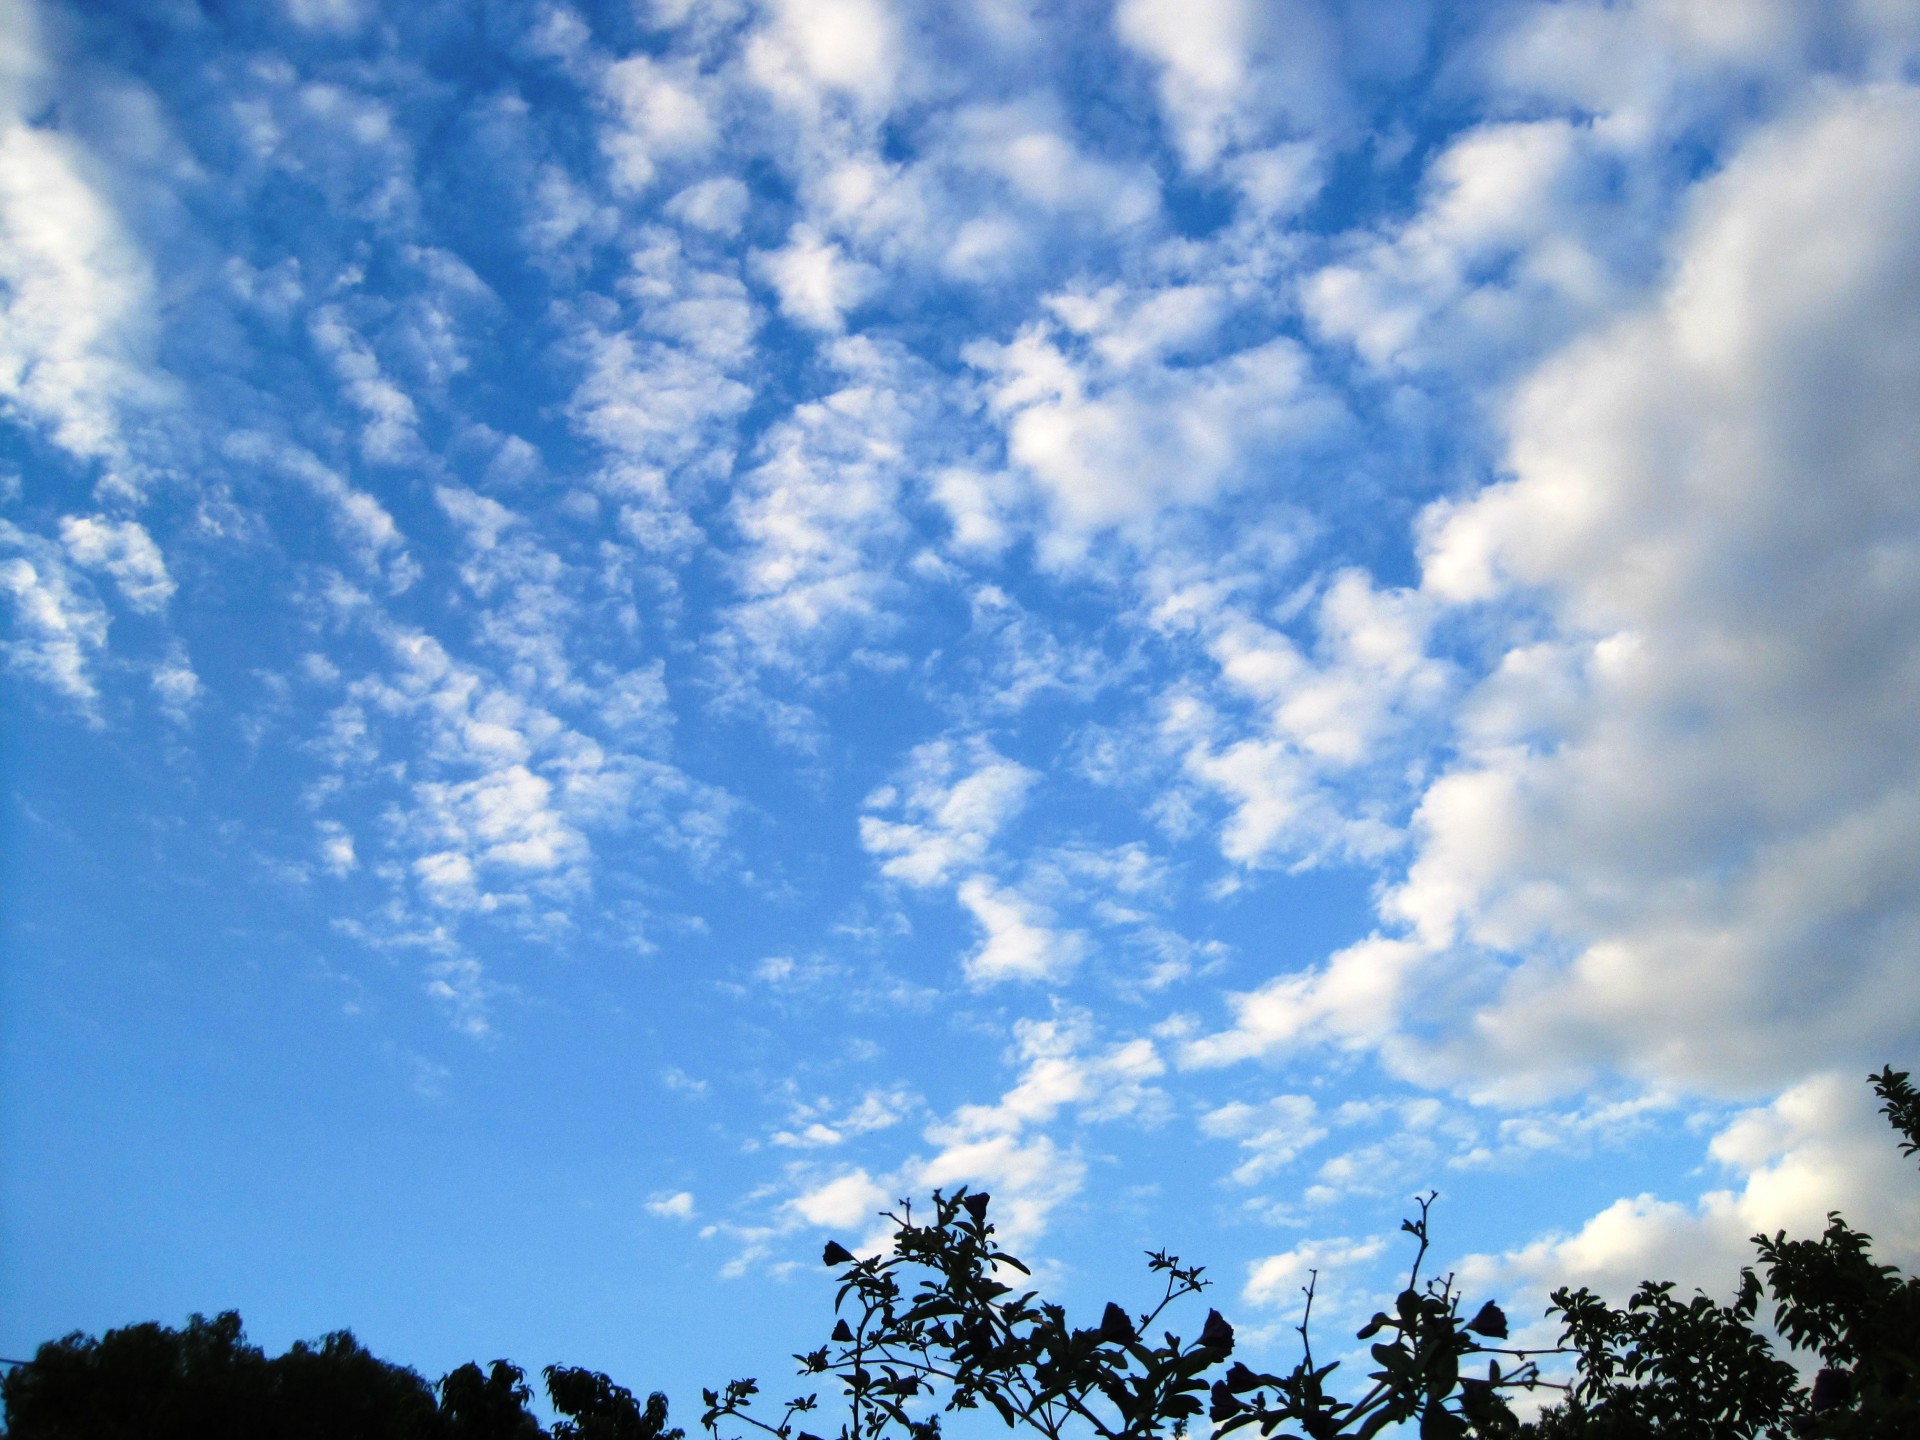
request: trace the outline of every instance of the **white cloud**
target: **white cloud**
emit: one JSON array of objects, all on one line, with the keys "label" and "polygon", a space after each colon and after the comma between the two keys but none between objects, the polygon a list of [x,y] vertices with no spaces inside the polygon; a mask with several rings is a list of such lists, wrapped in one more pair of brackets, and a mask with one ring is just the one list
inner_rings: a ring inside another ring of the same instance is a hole
[{"label": "white cloud", "polygon": [[981,865],[996,834],[1018,812],[1037,776],[1029,769],[998,754],[982,736],[960,740],[944,739],[921,744],[913,750],[899,790],[892,787],[869,799],[869,809],[884,810],[898,806],[906,818],[893,822],[871,813],[860,817],[860,839],[869,853],[883,857],[882,874],[920,888],[947,883],[960,872]]},{"label": "white cloud", "polygon": [[863,1169],[857,1169],[823,1182],[793,1198],[788,1204],[808,1224],[831,1229],[852,1230],[868,1227],[876,1214],[894,1198]]},{"label": "white cloud", "polygon": [[[1920,451],[1920,141],[1920,102],[1910,88],[1837,91],[1757,137],[1696,195],[1660,296],[1543,365],[1520,389],[1510,412],[1510,478],[1425,515],[1421,603],[1510,628],[1511,648],[1458,713],[1459,760],[1421,788],[1408,870],[1380,899],[1389,927],[1328,961],[1234,998],[1235,1026],[1187,1045],[1184,1063],[1210,1063],[1318,1042],[1380,1047],[1405,1072],[1511,1098],[1607,1073],[1742,1094],[1840,1060],[1868,1064],[1920,1029],[1903,977],[1920,930],[1920,754],[1909,719],[1919,706],[1920,514],[1912,502],[1912,456]],[[1300,785],[1285,772],[1250,779],[1249,794]],[[1400,1022],[1418,1013],[1430,1041],[1412,1042]],[[1416,653],[1391,639],[1381,653]]]},{"label": "white cloud", "polygon": [[358,488],[306,450],[257,432],[239,431],[227,436],[222,447],[226,455],[235,460],[273,468],[305,485],[327,505],[336,533],[345,541],[356,565],[368,574],[382,576],[393,591],[405,590],[419,574],[419,567],[407,550],[406,539],[385,507],[367,491]]},{"label": "white cloud", "polygon": [[15,633],[4,643],[8,666],[45,685],[76,706],[90,723],[99,724],[97,705],[99,694],[92,670],[106,643],[110,620],[104,606],[65,563],[58,547],[0,520],[0,549],[16,552],[0,561],[0,589],[12,604]]},{"label": "white cloud", "polygon": [[1911,1268],[1920,1258],[1920,1200],[1916,1200],[1911,1162],[1900,1155],[1894,1138],[1859,1075],[1823,1073],[1796,1084],[1768,1105],[1740,1113],[1714,1136],[1709,1148],[1713,1161],[1731,1173],[1733,1185],[1707,1190],[1691,1201],[1663,1199],[1651,1193],[1622,1198],[1596,1212],[1574,1231],[1546,1234],[1508,1253],[1468,1257],[1459,1268],[1467,1287],[1537,1303],[1553,1287],[1585,1285],[1619,1302],[1642,1280],[1674,1280],[1683,1292],[1696,1288],[1726,1298],[1736,1286],[1741,1267],[1755,1263],[1750,1237],[1785,1230],[1790,1238],[1815,1238],[1825,1229],[1827,1213],[1838,1209],[1851,1224],[1874,1237],[1874,1259]]},{"label": "white cloud", "polygon": [[778,99],[808,114],[816,114],[841,99],[866,112],[883,110],[893,96],[904,61],[898,24],[887,0],[771,0],[767,23],[749,42],[744,56],[748,73]]},{"label": "white cloud", "polygon": [[1249,1156],[1231,1174],[1240,1184],[1252,1184],[1289,1164],[1303,1151],[1325,1137],[1327,1130],[1319,1120],[1317,1105],[1310,1096],[1283,1093],[1256,1105],[1236,1101],[1207,1112],[1201,1117],[1201,1129],[1206,1135],[1236,1139]]},{"label": "white cloud", "polygon": [[[1324,8],[1310,0],[1125,0],[1115,8],[1114,24],[1122,41],[1158,66],[1160,103],[1187,166],[1205,171],[1226,153],[1255,145],[1279,131],[1319,131],[1340,117],[1345,106],[1339,30]],[[1407,14],[1399,28],[1418,28],[1418,20]]]},{"label": "white cloud", "polygon": [[1408,975],[1428,958],[1426,950],[1415,941],[1375,935],[1341,949],[1322,966],[1275,978],[1255,991],[1227,996],[1235,1020],[1230,1030],[1189,1040],[1180,1050],[1181,1063],[1186,1066],[1217,1065],[1326,1041],[1353,1047],[1380,1044],[1392,1034],[1399,1019]]},{"label": "white cloud", "polygon": [[343,877],[359,867],[353,837],[338,821],[323,820],[317,823],[321,860],[326,869],[336,877]]},{"label": "white cloud", "polygon": [[849,258],[839,243],[822,238],[811,226],[799,225],[790,233],[785,248],[761,256],[761,268],[778,295],[781,312],[800,325],[835,335],[845,329],[845,316],[875,290],[880,274],[868,264]]},{"label": "white cloud", "polygon": [[652,183],[661,161],[696,156],[708,150],[718,137],[709,99],[697,70],[689,64],[666,62],[636,54],[610,65],[601,78],[601,92],[616,119],[601,135],[601,145],[610,162],[616,188],[629,193],[639,193]]},{"label": "white cloud", "polygon": [[176,588],[157,545],[139,521],[112,521],[103,516],[83,517],[63,517],[59,531],[68,553],[76,564],[109,574],[132,609],[147,613],[162,612]]},{"label": "white cloud", "polygon": [[1302,285],[1305,311],[1323,335],[1351,343],[1371,364],[1391,371],[1424,367],[1471,372],[1507,354],[1531,355],[1583,319],[1603,314],[1627,292],[1604,244],[1609,233],[1636,228],[1604,186],[1613,159],[1592,131],[1562,117],[1485,125],[1453,141],[1426,169],[1422,208],[1405,225],[1357,244],[1353,253],[1309,276]]},{"label": "white cloud", "polygon": [[1759,138],[1701,191],[1661,301],[1558,357],[1523,388],[1512,415],[1511,479],[1429,517],[1424,586],[1453,601],[1534,596],[1553,621],[1548,640],[1521,643],[1463,717],[1463,760],[1426,790],[1417,819],[1418,856],[1385,905],[1435,948],[1459,942],[1528,956],[1463,1041],[1458,1063],[1474,1072],[1574,1077],[1597,1063],[1692,1083],[1745,1087],[1840,1058],[1868,1060],[1920,1029],[1903,976],[1919,929],[1920,753],[1909,718],[1920,704],[1914,616],[1920,615],[1920,522],[1911,475],[1920,437],[1920,102],[1909,88],[1837,94]]},{"label": "white cloud", "polygon": [[309,319],[309,331],[318,350],[331,361],[346,399],[366,417],[361,433],[361,450],[368,460],[384,464],[407,464],[424,458],[425,452],[418,434],[419,417],[413,399],[387,376],[373,350],[336,304],[318,307]]},{"label": "white cloud", "polygon": [[675,195],[666,207],[668,214],[700,229],[726,236],[737,234],[749,208],[750,196],[746,185],[736,177],[719,175],[693,185]]},{"label": "white cloud", "polygon": [[822,357],[836,374],[831,392],[797,406],[763,435],[758,463],[738,481],[726,516],[742,543],[728,557],[741,600],[728,613],[723,643],[733,679],[742,683],[758,668],[812,675],[824,648],[843,640],[883,635],[895,624],[890,604],[903,580],[898,562],[911,533],[898,499],[913,462],[936,457],[943,442],[933,429],[940,416],[938,395],[919,366],[894,349],[854,336],[829,343]]},{"label": "white cloud", "polygon": [[1287,1251],[1250,1261],[1241,1296],[1251,1305],[1296,1310],[1305,1303],[1303,1293],[1311,1276],[1314,1280],[1317,1304],[1324,1304],[1330,1297],[1324,1292],[1332,1287],[1326,1281],[1336,1281],[1341,1273],[1372,1262],[1385,1250],[1385,1243],[1376,1237],[1357,1241],[1343,1236],[1307,1241]]},{"label": "white cloud", "polygon": [[[1204,305],[1197,315],[1172,311],[1151,339],[1099,332],[1079,340],[1044,322],[1027,326],[1008,344],[973,343],[964,357],[988,378],[991,412],[1004,425],[1008,459],[1033,482],[1051,517],[1047,553],[1062,559],[1079,553],[1090,536],[1115,527],[1151,521],[1167,509],[1208,504],[1270,475],[1261,469],[1284,449],[1308,447],[1338,423],[1341,409],[1315,383],[1305,351],[1288,339],[1274,339],[1211,361],[1176,366],[1156,363],[1170,342],[1199,339],[1221,311]],[[1073,320],[1106,330],[1105,314],[1070,310]]]},{"label": "white cloud", "polygon": [[146,261],[129,240],[112,205],[88,177],[90,157],[71,135],[29,125],[16,114],[0,114],[0,404],[29,423],[44,427],[52,441],[73,456],[125,466],[128,446],[122,431],[122,407],[160,393],[141,363],[150,282]]},{"label": "white cloud", "polygon": [[658,1196],[646,1203],[645,1208],[650,1214],[663,1218],[686,1220],[694,1218],[696,1212],[695,1197],[691,1192],[685,1190]]},{"label": "white cloud", "polygon": [[956,896],[984,933],[981,943],[963,962],[964,974],[976,986],[1011,980],[1059,982],[1076,966],[1087,950],[1086,938],[1078,932],[1057,929],[1050,909],[1016,890],[998,885],[985,875],[971,875],[959,884]]}]

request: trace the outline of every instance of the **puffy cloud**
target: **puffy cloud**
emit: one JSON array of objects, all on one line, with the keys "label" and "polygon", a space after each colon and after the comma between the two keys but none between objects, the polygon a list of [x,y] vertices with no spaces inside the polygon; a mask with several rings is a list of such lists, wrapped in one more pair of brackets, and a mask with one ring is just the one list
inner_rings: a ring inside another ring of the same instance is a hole
[{"label": "puffy cloud", "polygon": [[1378,1237],[1355,1240],[1344,1236],[1306,1241],[1288,1250],[1249,1262],[1241,1296],[1252,1305],[1291,1309],[1297,1308],[1309,1278],[1314,1279],[1317,1303],[1324,1301],[1322,1276],[1337,1283],[1342,1271],[1351,1271],[1376,1259],[1386,1247]]},{"label": "puffy cloud", "polygon": [[868,112],[883,110],[893,97],[905,60],[898,23],[888,0],[772,0],[765,26],[751,38],[744,56],[748,72],[776,98],[806,113],[816,114],[838,101]]},{"label": "puffy cloud", "polygon": [[1708,1148],[1712,1163],[1734,1182],[1683,1201],[1646,1193],[1618,1199],[1569,1232],[1551,1232],[1503,1254],[1470,1256],[1459,1267],[1464,1286],[1510,1295],[1517,1287],[1528,1302],[1559,1285],[1586,1286],[1619,1302],[1643,1279],[1673,1279],[1683,1291],[1694,1287],[1725,1298],[1735,1288],[1741,1267],[1753,1263],[1752,1235],[1786,1231],[1790,1238],[1812,1238],[1824,1231],[1828,1212],[1838,1210],[1853,1225],[1873,1236],[1875,1259],[1911,1268],[1920,1258],[1920,1200],[1915,1200],[1911,1169],[1859,1076],[1823,1072],[1792,1086],[1770,1104],[1741,1112],[1715,1134]]},{"label": "puffy cloud", "polygon": [[1519,644],[1464,713],[1463,759],[1426,790],[1417,818],[1418,854],[1384,906],[1433,946],[1463,943],[1527,956],[1463,1041],[1478,1067],[1572,1077],[1597,1064],[1707,1085],[1752,1086],[1839,1058],[1870,1060],[1920,1027],[1900,979],[1920,930],[1913,843],[1920,834],[1920,753],[1908,720],[1920,698],[1920,528],[1911,457],[1920,451],[1920,99],[1911,88],[1838,93],[1760,137],[1702,190],[1660,302],[1562,354],[1530,380],[1513,407],[1510,479],[1429,517],[1424,586],[1450,601],[1532,597],[1552,620],[1548,638]]},{"label": "puffy cloud", "polygon": [[879,274],[870,266],[848,257],[840,244],[824,239],[808,225],[796,226],[783,249],[764,255],[761,268],[778,294],[781,312],[798,324],[827,333],[838,333],[845,329],[845,316],[875,289]]},{"label": "puffy cloud", "polygon": [[1256,143],[1276,127],[1321,130],[1344,109],[1339,29],[1325,7],[1313,0],[1125,0],[1115,11],[1116,30],[1124,42],[1158,66],[1160,102],[1188,166],[1209,169],[1224,153]]},{"label": "puffy cloud", "polygon": [[1302,285],[1305,311],[1323,335],[1349,342],[1373,365],[1392,371],[1427,367],[1447,374],[1491,367],[1509,356],[1531,357],[1580,321],[1605,313],[1628,289],[1605,239],[1624,228],[1617,199],[1606,192],[1611,158],[1591,130],[1555,116],[1483,126],[1456,139],[1428,165],[1422,206],[1412,218],[1388,233],[1356,242],[1352,253],[1310,275]]},{"label": "puffy cloud", "polygon": [[663,1218],[686,1220],[694,1218],[696,1211],[695,1198],[692,1192],[683,1190],[658,1196],[646,1203],[645,1208],[650,1214]]},{"label": "puffy cloud", "polygon": [[634,55],[609,65],[600,80],[601,92],[616,121],[602,132],[601,145],[610,162],[616,189],[638,193],[652,183],[660,161],[700,155],[709,149],[717,139],[717,129],[700,75],[690,64],[663,62],[644,55]]},{"label": "puffy cloud", "polygon": [[1163,358],[1205,343],[1222,313],[1217,296],[1185,289],[1118,313],[1104,305],[1061,304],[1064,327],[1035,322],[1006,344],[974,343],[964,357],[988,379],[991,413],[1004,425],[1007,459],[1033,483],[1051,518],[1050,552],[1063,558],[1075,555],[1098,532],[1151,521],[1169,508],[1206,505],[1268,476],[1264,464],[1311,447],[1340,423],[1341,409],[1314,380],[1307,354],[1290,339],[1276,339],[1198,363],[1166,364]]},{"label": "puffy cloud", "polygon": [[900,788],[889,786],[868,799],[870,809],[901,808],[906,818],[893,822],[871,813],[860,818],[862,844],[872,854],[883,856],[882,874],[920,888],[948,882],[958,872],[980,866],[995,835],[1020,809],[1037,775],[1025,767],[998,754],[984,738],[976,736],[960,740],[937,740],[914,748]]},{"label": "puffy cloud", "polygon": [[977,986],[1011,979],[1058,982],[1077,964],[1087,949],[1084,935],[1055,928],[1053,915],[1046,907],[1015,890],[997,885],[985,875],[971,875],[959,885],[957,897],[983,931],[982,943],[964,961],[964,974]]},{"label": "puffy cloud", "polygon": [[[127,404],[156,398],[161,388],[142,363],[150,282],[146,260],[126,234],[114,208],[90,175],[90,156],[71,135],[29,125],[15,112],[0,113],[0,400],[11,413],[45,429],[52,441],[75,457],[108,461],[124,468],[128,455],[122,411]],[[5,98],[17,104],[28,98],[24,93]],[[30,22],[14,34],[31,36]]]},{"label": "puffy cloud", "polygon": [[1920,1026],[1900,979],[1920,931],[1915,840],[1920,837],[1920,757],[1908,719],[1919,702],[1920,529],[1910,458],[1920,451],[1920,185],[1920,101],[1909,87],[1835,91],[1757,136],[1696,194],[1659,295],[1546,363],[1520,388],[1509,413],[1509,478],[1425,515],[1421,603],[1508,628],[1509,647],[1458,712],[1458,759],[1421,788],[1407,871],[1381,895],[1385,933],[1234,1000],[1236,1026],[1187,1046],[1188,1063],[1208,1063],[1321,1040],[1384,1047],[1406,1072],[1509,1097],[1621,1071],[1649,1083],[1751,1093],[1831,1062],[1881,1059]]}]

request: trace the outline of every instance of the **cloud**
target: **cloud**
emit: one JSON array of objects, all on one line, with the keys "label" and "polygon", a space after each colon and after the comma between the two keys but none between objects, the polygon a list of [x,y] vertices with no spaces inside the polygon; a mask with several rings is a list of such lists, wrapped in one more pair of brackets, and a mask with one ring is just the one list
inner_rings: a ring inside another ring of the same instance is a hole
[{"label": "cloud", "polygon": [[887,0],[772,0],[765,25],[749,41],[744,56],[747,72],[779,101],[812,115],[844,102],[863,112],[882,111],[893,97],[904,61],[898,24]]},{"label": "cloud", "polygon": [[718,132],[700,75],[686,62],[664,62],[645,55],[633,55],[608,66],[600,81],[601,94],[616,120],[601,133],[601,146],[610,163],[616,190],[636,194],[651,185],[661,161],[701,155],[715,143]]},{"label": "cloud", "polygon": [[27,423],[43,427],[54,444],[81,460],[104,460],[124,470],[129,457],[122,408],[159,397],[162,387],[143,362],[151,281],[147,261],[127,235],[111,202],[89,176],[92,159],[72,135],[27,124],[18,113],[0,113],[0,403]]},{"label": "cloud", "polygon": [[1167,1098],[1153,1083],[1166,1069],[1151,1040],[1141,1037],[1100,1046],[1087,1016],[1069,1012],[1047,1021],[1025,1020],[1015,1022],[1013,1056],[1022,1066],[1014,1083],[992,1104],[965,1104],[927,1124],[922,1137],[936,1148],[932,1154],[912,1156],[893,1171],[877,1177],[863,1167],[843,1169],[823,1178],[806,1173],[805,1188],[784,1205],[788,1213],[814,1225],[849,1233],[865,1226],[861,1250],[877,1245],[885,1233],[871,1222],[874,1213],[897,1197],[966,1186],[992,1194],[994,1221],[1007,1243],[1025,1243],[1043,1234],[1052,1212],[1078,1194],[1085,1182],[1087,1165],[1076,1149],[1045,1130],[1066,1113],[1082,1124],[1121,1121],[1152,1124],[1166,1114]]},{"label": "cloud", "polygon": [[1733,1180],[1688,1200],[1665,1199],[1650,1193],[1620,1198],[1571,1231],[1549,1233],[1502,1254],[1469,1256],[1459,1267],[1465,1288],[1538,1302],[1551,1287],[1585,1285],[1619,1303],[1642,1279],[1674,1280],[1683,1293],[1695,1288],[1723,1298],[1732,1294],[1741,1268],[1755,1261],[1750,1236],[1786,1231],[1790,1238],[1815,1238],[1825,1229],[1827,1213],[1838,1209],[1851,1224],[1873,1236],[1875,1260],[1911,1268],[1920,1257],[1920,1201],[1915,1201],[1911,1162],[1900,1156],[1893,1136],[1860,1076],[1825,1072],[1799,1082],[1769,1104],[1741,1112],[1715,1134],[1708,1148],[1712,1162]]},{"label": "cloud", "polygon": [[996,834],[1018,812],[1037,777],[1033,771],[1000,755],[982,736],[930,741],[914,748],[899,787],[889,786],[868,799],[869,810],[899,809],[906,818],[894,822],[871,813],[861,816],[860,833],[863,846],[872,854],[883,857],[881,873],[918,888],[947,883],[959,872],[981,865]]},{"label": "cloud", "polygon": [[1338,425],[1342,409],[1314,381],[1308,356],[1296,343],[1282,337],[1198,363],[1167,364],[1166,357],[1208,340],[1220,314],[1218,298],[1184,291],[1156,315],[1149,301],[1126,313],[1107,306],[1063,304],[1064,324],[1029,323],[1008,343],[974,342],[962,354],[987,382],[990,414],[1003,424],[1008,461],[1034,485],[1051,522],[1047,553],[1064,560],[1080,553],[1092,536],[1116,527],[1142,524],[1175,507],[1207,505],[1265,478],[1262,464],[1308,448]]},{"label": "cloud", "polygon": [[683,1220],[691,1220],[696,1214],[695,1198],[692,1192],[684,1190],[658,1196],[646,1203],[645,1208],[647,1212],[658,1217]]},{"label": "cloud", "polygon": [[1307,1241],[1284,1252],[1250,1261],[1241,1293],[1244,1300],[1254,1306],[1294,1309],[1303,1303],[1303,1293],[1310,1278],[1315,1282],[1316,1304],[1324,1303],[1322,1276],[1336,1281],[1341,1273],[1372,1262],[1385,1250],[1385,1242],[1378,1238],[1355,1240],[1343,1236]]},{"label": "cloud", "polygon": [[0,520],[0,552],[15,552],[0,559],[0,589],[11,603],[15,633],[4,643],[7,665],[61,695],[92,724],[99,725],[99,692],[93,673],[94,664],[105,647],[110,620],[104,606],[65,563],[58,547]]},{"label": "cloud", "polygon": [[[1507,356],[1532,357],[1545,345],[1618,305],[1629,290],[1605,239],[1639,229],[1638,217],[1623,218],[1606,182],[1616,160],[1591,130],[1561,116],[1485,125],[1454,140],[1429,165],[1423,180],[1423,204],[1411,219],[1387,233],[1356,242],[1351,254],[1308,275],[1302,285],[1304,310],[1323,336],[1349,343],[1371,364],[1394,373],[1425,368],[1452,375],[1495,369]],[[1641,247],[1621,247],[1637,259]]]},{"label": "cloud", "polygon": [[1235,1101],[1205,1113],[1200,1120],[1204,1135],[1236,1139],[1249,1156],[1232,1173],[1232,1179],[1241,1184],[1254,1184],[1272,1172],[1288,1165],[1303,1151],[1325,1137],[1327,1130],[1318,1120],[1318,1107],[1311,1097],[1303,1095],[1276,1095],[1258,1105]]},{"label": "cloud", "polygon": [[[1158,66],[1160,105],[1187,166],[1202,171],[1215,165],[1224,153],[1258,144],[1277,130],[1319,131],[1341,116],[1345,103],[1338,25],[1322,5],[1306,0],[1126,0],[1115,9],[1114,24],[1120,40]],[[1406,14],[1397,29],[1419,28],[1414,17]]]},{"label": "cloud", "polygon": [[1913,505],[1912,455],[1920,452],[1920,141],[1920,100],[1910,88],[1837,93],[1757,138],[1700,192],[1660,301],[1557,357],[1523,387],[1512,412],[1511,479],[1428,515],[1423,587],[1454,603],[1533,600],[1550,620],[1547,637],[1517,644],[1463,712],[1462,760],[1427,788],[1416,819],[1417,855],[1383,906],[1431,946],[1470,945],[1525,957],[1462,1041],[1455,1063],[1478,1072],[1577,1077],[1598,1063],[1651,1077],[1741,1089],[1843,1058],[1865,1062],[1920,1028],[1899,979],[1920,929],[1914,858],[1920,833],[1920,751],[1907,720],[1920,700],[1920,510]]},{"label": "cloud", "polygon": [[176,588],[159,549],[141,523],[132,520],[112,521],[103,516],[67,516],[61,520],[60,531],[66,550],[76,564],[106,573],[113,579],[129,605],[137,611],[154,614],[164,609]]},{"label": "cloud", "polygon": [[390,590],[401,591],[413,583],[421,571],[407,549],[407,541],[388,510],[372,494],[349,483],[346,478],[301,447],[259,432],[239,430],[224,438],[222,449],[231,460],[272,468],[304,485],[327,505],[335,532],[346,544],[356,566],[366,573],[384,578]]},{"label": "cloud", "polygon": [[1457,759],[1419,787],[1407,869],[1380,896],[1383,932],[1234,1000],[1234,1027],[1186,1046],[1183,1063],[1209,1063],[1315,1043],[1378,1047],[1406,1074],[1512,1099],[1623,1072],[1646,1084],[1751,1094],[1833,1062],[1871,1063],[1920,1027],[1900,978],[1919,932],[1920,751],[1907,720],[1920,700],[1914,616],[1920,615],[1920,511],[1912,505],[1911,456],[1920,452],[1920,203],[1920,102],[1908,87],[1836,91],[1756,136],[1694,197],[1659,295],[1542,364],[1518,390],[1508,415],[1510,477],[1424,514],[1420,604],[1512,637],[1457,713]]},{"label": "cloud", "polygon": [[309,331],[317,348],[332,364],[347,399],[366,419],[361,434],[361,450],[366,459],[381,464],[407,464],[424,458],[425,452],[418,434],[419,417],[413,400],[386,375],[376,354],[336,304],[316,308],[309,320]]},{"label": "cloud", "polygon": [[956,896],[984,933],[980,945],[963,962],[964,974],[976,987],[1008,980],[1060,982],[1086,953],[1087,943],[1083,934],[1055,929],[1053,913],[1046,907],[1013,889],[1000,886],[984,875],[972,875],[960,883]]},{"label": "cloud", "polygon": [[824,239],[809,226],[800,225],[790,233],[786,247],[762,256],[761,268],[779,296],[781,312],[800,325],[833,335],[844,331],[846,314],[874,291],[880,277],[873,267],[849,258],[839,244]]}]

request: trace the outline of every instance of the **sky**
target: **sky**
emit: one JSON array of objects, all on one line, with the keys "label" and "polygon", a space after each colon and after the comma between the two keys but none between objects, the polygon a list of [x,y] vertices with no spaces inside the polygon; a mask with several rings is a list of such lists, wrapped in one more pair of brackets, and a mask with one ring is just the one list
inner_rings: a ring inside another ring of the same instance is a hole
[{"label": "sky", "polygon": [[1554,1284],[1731,1286],[1755,1230],[1813,1232],[1838,1207],[1905,1264],[1920,1260],[1920,1191],[1862,1082],[1920,1062],[1920,9],[1906,1],[952,0],[0,1],[0,1355],[67,1332],[236,1308],[270,1347],[342,1327],[431,1377],[469,1358],[590,1364],[696,1418],[699,1387],[750,1374],[772,1388],[832,1324],[823,1240],[872,1245],[896,1199],[985,1188],[1007,1243],[1072,1307],[1146,1297],[1145,1249],[1205,1264],[1248,1358],[1286,1365],[1308,1272],[1336,1339],[1399,1286],[1412,1196],[1435,1189],[1436,1255],[1474,1291],[1536,1316]]}]

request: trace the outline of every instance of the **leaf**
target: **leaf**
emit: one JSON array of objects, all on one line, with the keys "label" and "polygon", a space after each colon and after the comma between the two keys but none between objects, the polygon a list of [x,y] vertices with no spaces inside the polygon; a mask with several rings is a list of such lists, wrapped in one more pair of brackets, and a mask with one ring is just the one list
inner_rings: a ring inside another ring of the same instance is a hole
[{"label": "leaf", "polygon": [[1509,1333],[1507,1317],[1496,1303],[1488,1300],[1464,1327],[1472,1332],[1493,1338],[1506,1339]]}]

